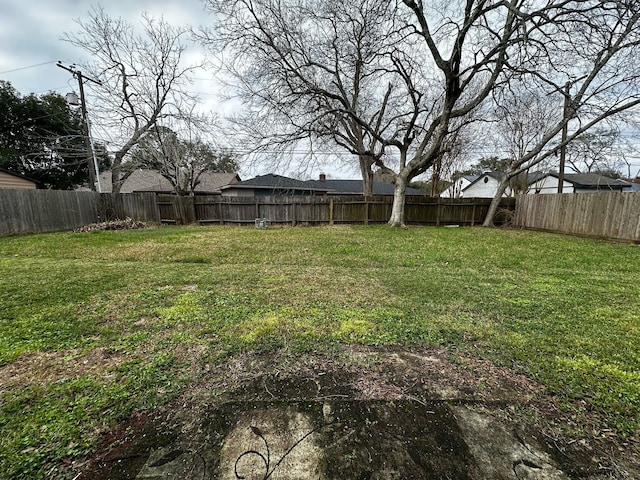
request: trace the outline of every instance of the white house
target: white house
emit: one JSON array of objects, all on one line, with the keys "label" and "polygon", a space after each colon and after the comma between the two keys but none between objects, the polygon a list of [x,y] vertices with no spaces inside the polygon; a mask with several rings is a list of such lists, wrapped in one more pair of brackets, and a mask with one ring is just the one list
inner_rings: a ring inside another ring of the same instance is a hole
[{"label": "white house", "polygon": [[479,175],[464,175],[459,178],[452,183],[448,188],[441,192],[440,197],[449,198],[458,198],[462,196],[463,190],[477,179]]},{"label": "white house", "polygon": [[[501,176],[501,174],[496,172],[486,172],[478,176],[478,177],[468,185],[462,189],[461,197],[470,198],[493,198],[497,191]],[[506,191],[503,196],[510,196]]]},{"label": "white house", "polygon": [[[462,190],[462,197],[467,198],[493,198],[497,192],[499,184],[504,176],[502,172],[485,172],[477,178]],[[510,184],[503,193],[503,197],[510,197],[517,193],[525,192],[529,193],[529,186],[534,182],[541,178],[544,174],[540,172],[532,172],[525,174],[521,174],[510,180]]]},{"label": "white house", "polygon": [[[590,193],[606,191],[632,191],[632,184],[623,180],[616,179],[593,173],[581,173],[577,174],[564,174],[562,193]],[[550,194],[554,194],[558,193],[559,176],[557,173],[548,173],[531,185],[529,193]]]},{"label": "white house", "polygon": [[[614,191],[625,192],[633,190],[633,186],[630,182],[619,179],[615,179],[594,173],[564,174],[563,193],[589,193],[607,191]],[[516,177],[502,196],[507,197],[514,195],[514,190],[531,194],[553,194],[558,193],[558,187],[559,177],[557,173],[533,172]],[[490,198],[494,197],[503,174],[496,172],[485,172],[462,190],[462,196],[466,198],[478,197],[483,198]]]}]

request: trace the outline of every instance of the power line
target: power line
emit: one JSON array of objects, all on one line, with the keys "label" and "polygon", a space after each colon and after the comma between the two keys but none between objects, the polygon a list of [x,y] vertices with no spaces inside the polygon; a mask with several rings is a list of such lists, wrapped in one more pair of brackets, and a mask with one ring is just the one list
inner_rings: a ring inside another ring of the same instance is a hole
[{"label": "power line", "polygon": [[0,74],[3,74],[15,72],[23,70],[37,67],[53,63],[57,63],[55,62],[57,61],[53,60],[37,64],[21,67],[14,69],[9,70],[0,72]]},{"label": "power line", "polygon": [[87,152],[93,160],[93,167],[91,164],[91,158],[88,158],[88,165],[90,184],[93,188],[97,185],[97,191],[101,193],[101,189],[98,164],[93,146],[93,141],[91,137],[84,92],[84,81],[86,80],[98,85],[102,85],[101,81],[83,75],[81,71],[75,68],[75,64],[70,67],[63,65],[61,61],[57,61],[57,66],[71,73],[78,81],[80,93],[80,101],[84,132],[86,136],[85,140]]}]

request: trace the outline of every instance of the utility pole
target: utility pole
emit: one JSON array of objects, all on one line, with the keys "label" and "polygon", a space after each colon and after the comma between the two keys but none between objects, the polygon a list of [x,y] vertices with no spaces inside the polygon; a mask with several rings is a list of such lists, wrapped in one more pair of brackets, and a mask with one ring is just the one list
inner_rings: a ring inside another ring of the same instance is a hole
[{"label": "utility pole", "polygon": [[558,179],[558,188],[557,193],[563,193],[564,174],[565,170],[566,148],[566,141],[568,133],[568,120],[570,93],[570,84],[568,81],[565,86],[564,93],[563,116],[563,122],[564,122],[561,135],[560,160]]},{"label": "utility pole", "polygon": [[83,75],[81,71],[75,69],[75,65],[68,67],[64,66],[59,60],[57,66],[71,73],[78,81],[79,86],[81,111],[83,122],[85,145],[87,153],[87,163],[89,174],[89,182],[91,190],[95,191],[97,185],[97,190],[100,194],[102,191],[100,181],[98,163],[94,151],[90,134],[90,130],[87,113],[86,102],[84,92],[84,79],[101,86],[101,82],[92,78]]}]

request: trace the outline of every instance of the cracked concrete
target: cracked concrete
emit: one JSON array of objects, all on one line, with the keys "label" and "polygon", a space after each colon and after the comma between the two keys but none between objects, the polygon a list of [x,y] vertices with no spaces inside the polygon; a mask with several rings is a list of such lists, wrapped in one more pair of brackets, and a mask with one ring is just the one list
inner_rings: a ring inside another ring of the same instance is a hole
[{"label": "cracked concrete", "polygon": [[197,480],[217,479],[226,480],[321,480],[344,479],[369,480],[414,479],[445,480],[592,480],[640,478],[634,464],[620,462],[611,457],[606,464],[575,442],[570,445],[545,435],[518,416],[540,391],[532,381],[485,362],[450,363],[439,351],[415,352],[381,352],[364,350],[352,352],[350,364],[325,358],[305,357],[277,364],[273,357],[237,356],[213,370],[172,406],[124,426],[105,442],[105,447],[85,465],[76,480],[168,479]]},{"label": "cracked concrete", "polygon": [[553,460],[544,447],[531,440],[524,441],[521,436],[478,407],[441,401],[427,403],[415,401],[341,401],[337,402],[273,402],[227,403],[207,412],[186,431],[179,425],[163,426],[153,422],[147,425],[140,441],[127,452],[121,452],[120,461],[105,462],[93,472],[93,478],[125,479],[210,479],[233,480],[242,478],[254,480],[360,479],[379,480],[395,479],[526,480],[565,480],[569,478]]}]

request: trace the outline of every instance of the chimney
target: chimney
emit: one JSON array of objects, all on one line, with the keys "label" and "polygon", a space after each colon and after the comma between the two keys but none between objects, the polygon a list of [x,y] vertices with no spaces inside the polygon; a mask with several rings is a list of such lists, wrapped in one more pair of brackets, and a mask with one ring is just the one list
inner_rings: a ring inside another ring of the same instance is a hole
[{"label": "chimney", "polygon": [[320,173],[319,177],[319,181],[323,182],[326,181],[326,174],[324,173]]}]

